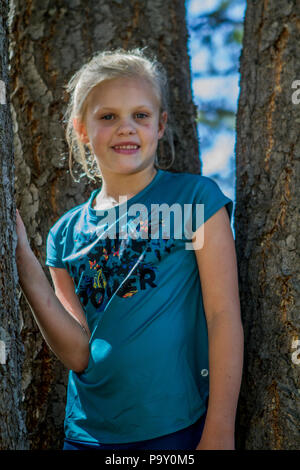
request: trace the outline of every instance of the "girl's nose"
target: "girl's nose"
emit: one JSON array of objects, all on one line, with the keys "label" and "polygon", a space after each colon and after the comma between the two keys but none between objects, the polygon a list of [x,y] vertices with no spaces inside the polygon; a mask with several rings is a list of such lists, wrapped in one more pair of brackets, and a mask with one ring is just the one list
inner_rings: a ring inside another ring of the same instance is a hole
[{"label": "girl's nose", "polygon": [[118,128],[118,135],[122,135],[133,134],[136,132],[135,128],[132,122],[128,119],[127,120],[123,120],[120,124]]}]

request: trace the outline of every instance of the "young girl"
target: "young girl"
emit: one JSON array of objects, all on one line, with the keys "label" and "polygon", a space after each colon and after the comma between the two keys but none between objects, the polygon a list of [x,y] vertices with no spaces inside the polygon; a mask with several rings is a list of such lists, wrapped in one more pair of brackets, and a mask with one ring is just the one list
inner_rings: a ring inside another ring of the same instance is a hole
[{"label": "young girl", "polygon": [[[97,169],[101,175],[99,188],[92,192],[88,201],[68,211],[51,227],[47,240],[47,261],[55,289],[55,294],[30,248],[22,220],[17,212],[18,245],[16,253],[20,284],[46,342],[62,362],[70,369],[65,420],[65,449],[234,449],[235,416],[241,378],[243,349],[243,335],[241,322],[235,249],[230,224],[233,205],[211,178],[187,173],[175,173],[159,168],[156,155],[158,142],[168,130],[167,82],[163,66],[139,49],[129,51],[119,50],[99,53],[79,70],[69,83],[71,96],[67,137],[71,152],[77,151],[88,176],[94,179]],[[97,167],[87,168],[92,155]]]}]

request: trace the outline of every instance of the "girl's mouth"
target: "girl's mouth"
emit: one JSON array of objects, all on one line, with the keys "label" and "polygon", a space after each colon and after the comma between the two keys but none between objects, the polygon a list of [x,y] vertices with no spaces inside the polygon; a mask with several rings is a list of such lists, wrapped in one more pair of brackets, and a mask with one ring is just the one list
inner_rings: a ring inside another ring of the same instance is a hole
[{"label": "girl's mouth", "polygon": [[139,150],[140,146],[136,145],[126,145],[122,146],[116,146],[111,148],[115,151],[115,152],[120,154],[124,154],[128,155],[137,153]]}]

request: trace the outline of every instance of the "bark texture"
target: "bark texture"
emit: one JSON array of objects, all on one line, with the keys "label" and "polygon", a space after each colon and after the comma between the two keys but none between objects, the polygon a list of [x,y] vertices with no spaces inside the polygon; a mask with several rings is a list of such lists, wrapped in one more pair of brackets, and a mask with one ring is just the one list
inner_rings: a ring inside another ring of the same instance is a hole
[{"label": "bark texture", "polygon": [[0,0],[0,153],[1,157],[0,162],[0,450],[15,449],[13,450],[26,449],[28,445],[25,428],[23,406],[23,397],[21,387],[21,367],[24,349],[20,340],[20,315],[16,293],[18,277],[15,261],[15,249],[16,245],[15,224],[14,181],[13,148],[13,137],[12,122],[9,107],[8,35],[7,24],[8,6],[7,1]]},{"label": "bark texture", "polygon": [[241,305],[245,334],[245,368],[239,407],[239,423],[237,435],[240,447],[248,449],[300,449],[299,418],[299,361],[293,360],[295,343],[299,336],[300,282],[299,272],[300,220],[299,208],[300,142],[299,138],[300,104],[294,104],[292,84],[296,79],[300,79],[300,4],[291,0],[272,0],[256,1],[250,0],[246,12],[243,50],[241,58],[241,86],[237,119],[237,175],[235,227],[240,280]]},{"label": "bark texture", "polygon": [[[86,201],[95,186],[84,177],[77,184],[71,179],[68,169],[68,158],[62,123],[67,97],[63,88],[76,70],[96,52],[106,48],[148,46],[166,66],[169,75],[175,144],[176,160],[172,170],[199,173],[200,168],[195,118],[196,110],[192,100],[189,58],[187,54],[187,31],[185,21],[185,6],[183,0],[144,0],[140,1],[100,0],[33,0],[29,1],[11,0],[11,28],[12,98],[15,129],[14,141],[15,151],[17,205],[26,226],[32,249],[43,266],[46,257],[45,243],[49,229],[61,215],[71,208]],[[62,448],[67,372],[47,347],[35,325],[26,302],[22,296],[20,304],[24,320],[22,332],[26,355],[23,368],[23,393],[26,398],[27,424],[31,449]],[[160,151],[162,157],[159,161],[162,166],[169,163],[169,149],[166,141]],[[74,173],[78,175],[83,170],[75,167]]]}]

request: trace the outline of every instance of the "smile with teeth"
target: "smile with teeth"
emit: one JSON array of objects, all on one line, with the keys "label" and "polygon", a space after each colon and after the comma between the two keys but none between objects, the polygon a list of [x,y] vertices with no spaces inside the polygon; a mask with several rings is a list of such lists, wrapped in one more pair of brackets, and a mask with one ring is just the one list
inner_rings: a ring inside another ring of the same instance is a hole
[{"label": "smile with teeth", "polygon": [[122,146],[118,145],[120,146],[115,146],[112,148],[119,149],[136,149],[140,147],[137,145],[124,145]]}]

